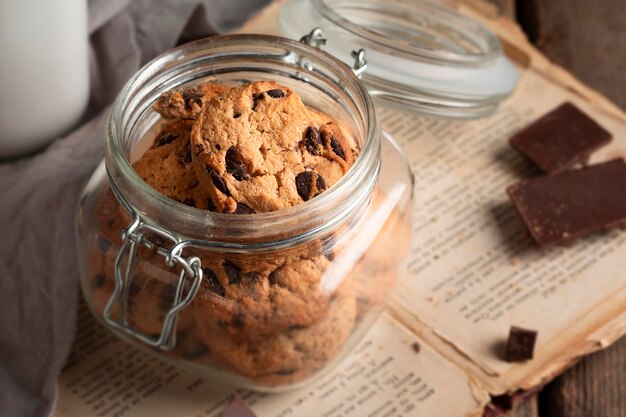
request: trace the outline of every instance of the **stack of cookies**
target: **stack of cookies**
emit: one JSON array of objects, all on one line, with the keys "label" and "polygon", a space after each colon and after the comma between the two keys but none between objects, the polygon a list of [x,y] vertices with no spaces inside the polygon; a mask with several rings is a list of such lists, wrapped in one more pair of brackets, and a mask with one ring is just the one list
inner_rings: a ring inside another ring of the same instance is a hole
[{"label": "stack of cookies", "polygon": [[[136,172],[158,192],[181,203],[200,209],[243,216],[280,210],[310,200],[334,185],[354,163],[356,153],[339,124],[329,116],[306,107],[295,91],[270,81],[261,81],[230,88],[219,84],[206,84],[165,92],[153,106],[166,121],[151,146],[134,165]],[[340,352],[355,324],[359,300],[351,279],[345,279],[331,291],[322,282],[335,254],[327,238],[278,253],[226,254],[196,250],[193,254],[201,258],[204,283],[192,303],[179,314],[177,324],[178,344],[171,354],[201,363],[216,364],[259,384],[282,385],[302,380],[324,367]],[[165,313],[172,307],[177,271],[169,269],[157,253],[142,249],[135,266],[128,294],[128,322],[147,334],[159,334]],[[93,308],[101,313],[113,288],[113,264],[120,242],[119,233],[128,222],[109,191],[98,208],[100,236],[92,258],[92,283],[86,293]]]}]

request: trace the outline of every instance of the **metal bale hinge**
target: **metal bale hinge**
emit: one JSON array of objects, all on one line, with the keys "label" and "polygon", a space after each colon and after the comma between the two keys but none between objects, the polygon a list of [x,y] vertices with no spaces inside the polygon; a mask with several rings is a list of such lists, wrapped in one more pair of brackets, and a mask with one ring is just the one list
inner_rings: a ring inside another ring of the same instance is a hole
[{"label": "metal bale hinge", "polygon": [[[307,35],[301,37],[300,42],[316,48],[322,49],[322,46],[326,45],[328,41],[323,30],[319,27],[312,29]],[[351,51],[351,57],[354,58],[354,63],[351,68],[354,74],[359,78],[367,68],[367,62],[365,58],[366,50],[362,48],[357,51]]]},{"label": "metal bale hinge", "polygon": [[[103,316],[106,323],[119,330],[140,340],[150,346],[164,350],[172,350],[176,344],[176,335],[175,331],[177,314],[193,300],[200,286],[203,276],[200,259],[196,257],[182,257],[182,250],[189,245],[188,241],[181,240],[174,234],[163,228],[142,220],[137,214],[133,212],[133,219],[128,227],[122,233],[122,245],[116,258],[114,270],[115,278],[115,287],[104,309]],[[133,275],[133,269],[137,255],[137,250],[140,245],[153,250],[165,258],[165,263],[170,267],[180,266],[181,270],[176,287],[173,304],[165,316],[160,334],[156,336],[147,334],[128,323],[127,316],[129,291]],[[170,249],[159,246],[148,239],[148,234],[152,234],[174,244]],[[119,305],[119,318],[114,318],[112,314],[115,305]],[[126,259],[126,267],[122,267]]]}]

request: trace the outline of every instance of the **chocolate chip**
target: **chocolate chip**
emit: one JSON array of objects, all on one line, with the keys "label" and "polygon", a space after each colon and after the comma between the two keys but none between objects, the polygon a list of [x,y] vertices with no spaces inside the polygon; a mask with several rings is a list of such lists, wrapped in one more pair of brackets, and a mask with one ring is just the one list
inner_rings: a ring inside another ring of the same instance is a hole
[{"label": "chocolate chip", "polygon": [[301,198],[305,201],[309,200],[312,196],[312,185],[313,171],[306,171],[297,175],[295,180],[296,182],[296,188],[298,193]]},{"label": "chocolate chip", "polygon": [[236,284],[240,282],[242,278],[241,268],[236,265],[228,260],[225,260],[223,266],[225,272],[228,278],[230,284]]},{"label": "chocolate chip", "polygon": [[197,92],[192,89],[184,91],[183,91],[182,95],[185,102],[185,107],[190,111],[193,104],[200,106],[202,106],[203,102],[202,101],[203,96],[202,94]]},{"label": "chocolate chip", "polygon": [[420,344],[417,342],[415,342],[412,344],[412,348],[415,353],[419,353],[421,349],[421,348]]},{"label": "chocolate chip", "polygon": [[285,96],[285,92],[283,90],[277,89],[274,89],[266,91],[266,94],[273,98],[281,98]]},{"label": "chocolate chip", "polygon": [[325,190],[326,189],[326,185],[324,180],[322,176],[318,175],[315,182],[318,193]]},{"label": "chocolate chip", "polygon": [[301,173],[296,176],[296,189],[300,197],[305,201],[307,201],[313,197],[317,195],[326,189],[325,182],[321,176],[313,171],[306,171]]},{"label": "chocolate chip", "polygon": [[188,206],[195,207],[195,200],[192,198],[188,198],[183,201],[183,205],[184,204]]},{"label": "chocolate chip", "polygon": [[226,185],[226,184],[225,180],[221,177],[219,175],[215,170],[209,167],[207,167],[207,171],[208,170],[211,177],[211,179],[214,185],[219,191],[228,196],[230,196],[231,195]]},{"label": "chocolate chip", "polygon": [[164,311],[169,310],[172,306],[173,300],[173,296],[172,291],[164,291],[162,292],[160,301],[158,305],[159,310]]},{"label": "chocolate chip", "polygon": [[99,248],[102,252],[107,252],[108,250],[111,246],[112,245],[110,241],[103,236],[99,235],[96,236],[96,241]]},{"label": "chocolate chip", "polygon": [[93,280],[93,287],[96,288],[100,288],[104,285],[105,281],[105,277],[104,274],[100,273],[96,275]]},{"label": "chocolate chip", "polygon": [[186,165],[191,163],[192,161],[191,148],[190,144],[188,144],[177,154],[179,158],[179,163],[182,165]]},{"label": "chocolate chip", "polygon": [[276,278],[276,270],[270,273],[268,277],[268,281],[270,285],[275,285],[277,281]]},{"label": "chocolate chip", "polygon": [[216,209],[216,207],[213,201],[209,198],[208,200],[207,198],[207,210],[211,211],[215,211]]},{"label": "chocolate chip", "polygon": [[255,214],[255,211],[251,208],[245,204],[241,203],[237,203],[237,205],[235,211],[232,213],[237,214]]},{"label": "chocolate chip", "polygon": [[305,147],[308,152],[314,155],[319,155],[321,146],[323,146],[321,138],[320,131],[312,126],[307,129],[304,139],[299,143]]},{"label": "chocolate chip", "polygon": [[233,114],[233,118],[236,119],[240,117],[241,117],[241,113],[236,112]]},{"label": "chocolate chip", "polygon": [[238,314],[234,316],[232,321],[232,325],[236,327],[243,327],[245,323],[243,316],[244,315]]},{"label": "chocolate chip", "polygon": [[143,281],[141,279],[139,283],[136,279],[132,279],[130,283],[128,291],[128,296],[132,298],[133,298],[138,295],[142,287]]},{"label": "chocolate chip", "polygon": [[163,146],[172,142],[178,138],[180,136],[173,134],[165,133],[158,137],[153,146],[153,148],[157,148]]},{"label": "chocolate chip", "polygon": [[331,134],[329,133],[330,144],[333,151],[336,154],[340,157],[345,160],[345,154],[343,149],[341,145],[337,139]]},{"label": "chocolate chip", "polygon": [[261,277],[262,277],[260,273],[256,272],[253,271],[246,274],[246,276],[247,280],[251,283],[258,283],[261,281]]},{"label": "chocolate chip", "polygon": [[203,268],[204,282],[207,289],[224,298],[225,293],[224,289],[217,277],[214,271],[208,268]]},{"label": "chocolate chip", "polygon": [[307,328],[307,326],[303,325],[295,324],[297,325],[293,325],[289,326],[289,329],[292,330],[301,330]]},{"label": "chocolate chip", "polygon": [[244,180],[247,176],[247,168],[242,161],[242,157],[238,150],[233,146],[231,146],[226,153],[225,159],[226,167],[226,171],[232,175],[236,180],[240,181]]}]

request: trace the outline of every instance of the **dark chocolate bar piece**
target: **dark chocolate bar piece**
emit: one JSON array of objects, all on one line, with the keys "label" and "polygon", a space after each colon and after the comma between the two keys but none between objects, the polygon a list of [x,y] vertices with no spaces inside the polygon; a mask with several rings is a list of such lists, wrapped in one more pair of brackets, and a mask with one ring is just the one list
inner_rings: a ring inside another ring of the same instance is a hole
[{"label": "dark chocolate bar piece", "polygon": [[256,417],[256,415],[248,406],[243,400],[238,397],[234,397],[232,401],[227,405],[220,415],[220,417]]},{"label": "dark chocolate bar piece", "polygon": [[537,336],[537,331],[522,328],[515,326],[511,326],[506,347],[505,358],[506,362],[517,362],[529,360],[533,358],[535,344]]},{"label": "dark chocolate bar piece", "polygon": [[578,238],[599,231],[626,226],[626,165],[622,158],[611,161],[553,175],[538,177],[512,185],[507,190],[508,194],[536,242],[543,248],[556,245],[568,245]]},{"label": "dark chocolate bar piece", "polygon": [[541,169],[547,173],[556,173],[567,169],[578,163],[585,165],[593,152],[611,141],[611,134],[570,102],[566,102],[537,120],[510,138],[510,145],[530,159]]}]

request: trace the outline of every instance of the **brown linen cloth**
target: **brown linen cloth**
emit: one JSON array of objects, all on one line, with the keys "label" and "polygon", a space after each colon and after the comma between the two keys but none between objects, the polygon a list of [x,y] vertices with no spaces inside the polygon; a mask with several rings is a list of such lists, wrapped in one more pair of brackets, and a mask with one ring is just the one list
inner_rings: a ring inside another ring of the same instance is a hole
[{"label": "brown linen cloth", "polygon": [[143,64],[177,43],[231,30],[241,24],[270,0],[89,0],[91,98],[89,108],[80,126],[39,153],[18,160],[0,161],[0,322],[0,416],[47,416],[52,412],[56,396],[58,376],[69,353],[74,336],[78,286],[78,271],[74,232],[75,209],[80,190],[103,157],[103,131],[109,105],[127,79]]}]

